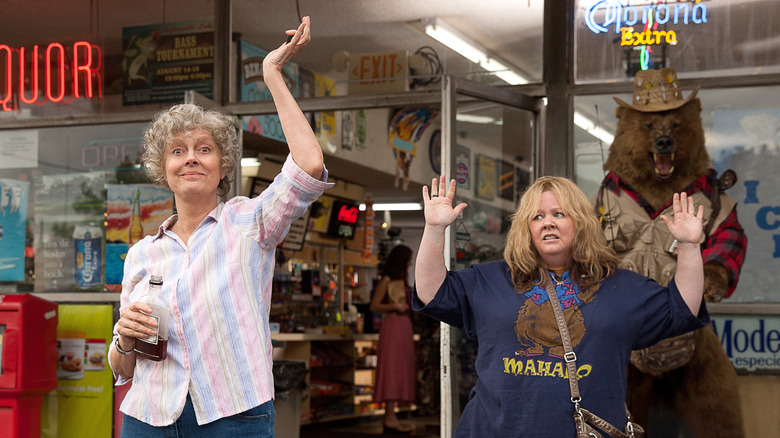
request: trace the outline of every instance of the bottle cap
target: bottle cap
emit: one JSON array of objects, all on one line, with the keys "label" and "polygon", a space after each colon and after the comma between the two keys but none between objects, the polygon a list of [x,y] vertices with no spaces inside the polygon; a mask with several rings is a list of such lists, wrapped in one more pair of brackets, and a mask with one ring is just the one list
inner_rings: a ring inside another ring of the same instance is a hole
[{"label": "bottle cap", "polygon": [[151,284],[158,285],[162,285],[163,283],[162,276],[156,275],[151,275],[149,282]]}]

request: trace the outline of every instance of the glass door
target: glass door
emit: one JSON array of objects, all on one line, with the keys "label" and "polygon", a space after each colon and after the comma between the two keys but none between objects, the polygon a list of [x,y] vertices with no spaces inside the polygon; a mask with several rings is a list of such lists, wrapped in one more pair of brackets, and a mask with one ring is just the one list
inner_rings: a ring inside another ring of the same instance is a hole
[{"label": "glass door", "polygon": [[[543,110],[542,99],[458,78],[447,76],[443,80],[441,162],[449,165],[442,166],[446,179],[455,178],[458,182],[455,203],[466,202],[468,206],[457,220],[447,230],[446,261],[450,270],[464,269],[472,264],[501,259],[511,215],[514,211],[517,201],[527,186],[535,177],[536,162],[541,141]],[[460,330],[443,323],[440,328],[441,360],[441,437],[451,437],[476,380],[474,365],[478,348],[476,340],[469,338]]]}]

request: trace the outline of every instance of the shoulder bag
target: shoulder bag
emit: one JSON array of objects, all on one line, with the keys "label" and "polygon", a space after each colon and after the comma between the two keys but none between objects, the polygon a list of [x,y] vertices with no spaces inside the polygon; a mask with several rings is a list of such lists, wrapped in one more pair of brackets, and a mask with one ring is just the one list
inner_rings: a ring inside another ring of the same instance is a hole
[{"label": "shoulder bag", "polygon": [[630,414],[626,408],[627,420],[626,431],[621,431],[611,424],[580,406],[582,399],[579,392],[576,371],[576,355],[573,350],[567,324],[557,297],[557,293],[549,279],[545,283],[550,302],[552,306],[560,333],[565,354],[564,358],[567,368],[572,403],[574,404],[574,419],[577,438],[600,438],[604,437],[595,427],[608,434],[607,437],[618,438],[637,438],[645,435],[642,427],[632,422]]}]

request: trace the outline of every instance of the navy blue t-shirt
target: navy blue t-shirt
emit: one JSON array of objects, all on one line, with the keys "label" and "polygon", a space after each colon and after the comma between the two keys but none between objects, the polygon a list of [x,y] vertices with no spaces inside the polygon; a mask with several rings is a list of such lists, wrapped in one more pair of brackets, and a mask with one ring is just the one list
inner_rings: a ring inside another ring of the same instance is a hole
[{"label": "navy blue t-shirt", "polygon": [[[545,288],[537,286],[520,294],[514,290],[507,264],[503,260],[475,265],[461,271],[449,272],[443,284],[432,301],[425,306],[414,291],[413,309],[463,330],[479,341],[475,367],[478,379],[456,429],[455,437],[574,437],[573,408],[558,327]],[[631,350],[648,347],[663,339],[709,325],[709,317],[703,300],[698,316],[692,315],[673,281],[665,288],[648,278],[626,270],[619,270],[596,287],[583,292],[568,279],[569,272],[563,273],[564,284],[555,287],[565,315],[576,355],[582,406],[622,430],[625,426],[626,370]]]}]

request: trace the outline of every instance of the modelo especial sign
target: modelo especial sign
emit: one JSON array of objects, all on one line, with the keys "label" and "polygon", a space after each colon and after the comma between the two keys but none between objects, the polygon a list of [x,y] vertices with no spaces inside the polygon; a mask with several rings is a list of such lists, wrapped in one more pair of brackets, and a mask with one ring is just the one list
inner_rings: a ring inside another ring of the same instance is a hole
[{"label": "modelo especial sign", "polygon": [[714,330],[733,365],[738,372],[767,374],[780,374],[780,315],[711,315]]}]

